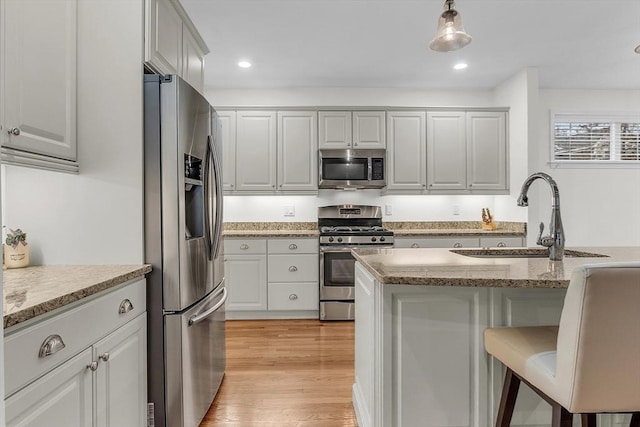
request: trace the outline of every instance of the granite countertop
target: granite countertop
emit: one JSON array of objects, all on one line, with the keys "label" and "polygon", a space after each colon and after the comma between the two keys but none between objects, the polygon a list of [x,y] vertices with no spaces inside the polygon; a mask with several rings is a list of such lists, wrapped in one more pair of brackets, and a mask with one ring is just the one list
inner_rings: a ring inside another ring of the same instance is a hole
[{"label": "granite countertop", "polygon": [[[480,221],[431,221],[427,222],[384,222],[382,226],[394,232],[395,236],[487,236],[491,235],[502,236],[526,236],[526,223],[512,222],[497,222],[497,229],[489,231],[482,230]],[[224,226],[224,237],[318,237],[318,227],[317,222],[226,222]]]},{"label": "granite countertop", "polygon": [[514,222],[496,222],[496,229],[492,230],[482,230],[480,221],[440,221],[418,222],[406,221],[404,222],[383,222],[384,227],[394,232],[395,237],[412,236],[418,237],[423,236],[427,237],[432,236],[509,236],[526,237],[526,223]]},{"label": "granite countertop", "polygon": [[4,302],[3,306],[4,324],[5,329],[9,327],[54,310],[84,298],[126,282],[133,279],[140,278],[151,271],[151,265],[93,265],[71,266],[56,265],[54,266],[36,266],[17,269],[7,269],[3,273]]},{"label": "granite countertop", "polygon": [[586,248],[566,248],[609,256],[607,257],[566,257],[561,261],[551,261],[547,258],[478,258],[457,254],[447,249],[374,249],[352,249],[355,258],[383,284],[397,284],[439,286],[480,287],[518,287],[541,288],[567,288],[573,270],[583,264],[631,261],[640,262],[640,247],[588,247]]},{"label": "granite countertop", "polygon": [[224,224],[224,237],[318,237],[318,227],[316,222],[229,222]]}]

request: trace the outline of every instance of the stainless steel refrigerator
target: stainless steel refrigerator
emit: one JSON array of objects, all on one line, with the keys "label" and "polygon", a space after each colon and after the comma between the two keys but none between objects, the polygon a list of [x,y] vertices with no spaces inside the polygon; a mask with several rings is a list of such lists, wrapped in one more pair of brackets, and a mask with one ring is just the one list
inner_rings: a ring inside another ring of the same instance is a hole
[{"label": "stainless steel refrigerator", "polygon": [[223,378],[225,366],[225,318],[224,305],[227,294],[224,283],[222,239],[222,187],[221,152],[217,138],[217,115],[207,100],[182,79],[173,75],[144,75],[144,104],[145,260],[154,267],[147,280],[148,340],[148,376],[149,418],[153,419],[155,427],[196,427],[202,420],[214,398]]}]

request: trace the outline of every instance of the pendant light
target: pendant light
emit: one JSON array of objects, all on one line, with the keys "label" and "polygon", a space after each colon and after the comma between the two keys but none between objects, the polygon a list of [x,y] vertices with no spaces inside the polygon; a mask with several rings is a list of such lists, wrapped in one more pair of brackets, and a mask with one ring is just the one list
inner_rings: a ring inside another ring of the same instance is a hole
[{"label": "pendant light", "polygon": [[447,52],[456,50],[462,48],[470,43],[473,38],[464,31],[460,13],[455,9],[454,0],[445,0],[444,5],[444,11],[439,17],[437,30],[435,38],[429,44],[430,49],[440,52]]}]

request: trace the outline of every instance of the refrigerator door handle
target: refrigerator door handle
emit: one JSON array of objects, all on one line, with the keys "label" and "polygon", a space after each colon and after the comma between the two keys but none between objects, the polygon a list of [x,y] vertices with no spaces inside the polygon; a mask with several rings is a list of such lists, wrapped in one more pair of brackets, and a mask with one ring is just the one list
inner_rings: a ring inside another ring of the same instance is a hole
[{"label": "refrigerator door handle", "polygon": [[219,302],[209,309],[202,313],[194,315],[188,319],[188,325],[191,326],[203,320],[219,309],[225,302],[227,298],[227,294],[226,287],[223,286],[221,290],[216,292],[215,296],[218,296],[221,292],[223,295],[222,299]]},{"label": "refrigerator door handle", "polygon": [[[208,259],[212,261],[213,243],[211,225],[211,217],[210,194],[209,176],[210,172],[212,157],[211,151],[210,136],[207,136],[207,144],[205,157],[204,174],[204,192],[205,204],[204,208],[205,234],[205,240]],[[215,170],[214,175],[215,177]]]},{"label": "refrigerator door handle", "polygon": [[216,205],[216,216],[213,230],[212,245],[212,258],[217,258],[219,254],[220,250],[222,235],[222,225],[223,215],[222,211],[223,207],[222,203],[223,193],[223,184],[222,182],[223,178],[221,172],[220,157],[216,149],[215,145],[211,144],[211,136],[208,141],[209,145],[210,160],[213,164],[214,176],[216,187],[215,201]]}]

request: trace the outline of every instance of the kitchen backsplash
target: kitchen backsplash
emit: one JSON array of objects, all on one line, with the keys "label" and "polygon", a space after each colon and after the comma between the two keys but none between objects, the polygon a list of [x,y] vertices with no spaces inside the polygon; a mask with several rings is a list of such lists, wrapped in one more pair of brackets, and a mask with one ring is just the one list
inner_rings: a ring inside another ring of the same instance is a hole
[{"label": "kitchen backsplash", "polygon": [[496,221],[506,221],[527,222],[527,210],[516,206],[516,198],[508,195],[461,195],[453,196],[419,195],[381,195],[380,190],[363,190],[353,191],[325,190],[314,196],[225,196],[224,222],[315,222],[317,218],[317,208],[321,206],[341,204],[368,204],[382,207],[384,221],[481,221],[482,208],[489,207]]}]

